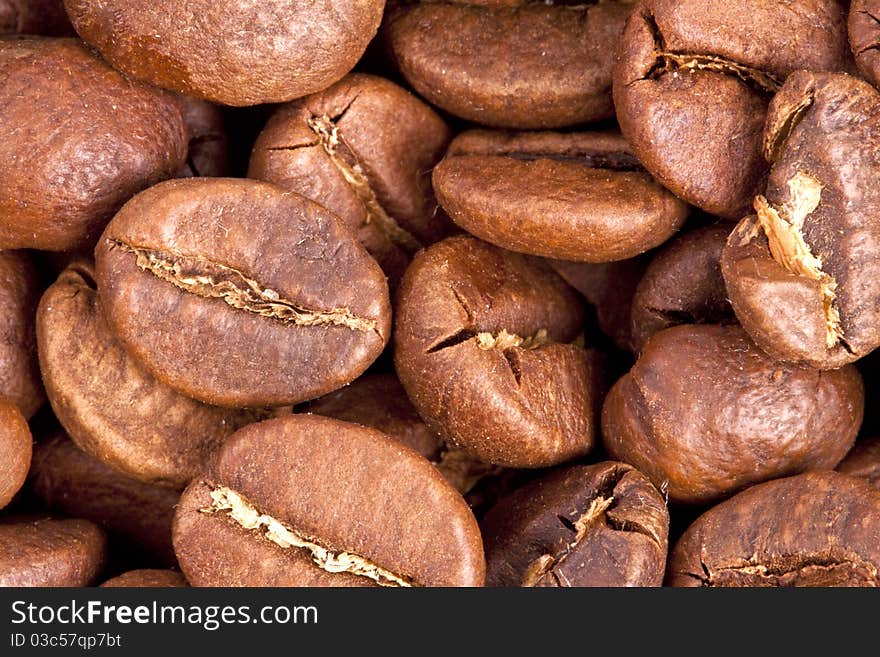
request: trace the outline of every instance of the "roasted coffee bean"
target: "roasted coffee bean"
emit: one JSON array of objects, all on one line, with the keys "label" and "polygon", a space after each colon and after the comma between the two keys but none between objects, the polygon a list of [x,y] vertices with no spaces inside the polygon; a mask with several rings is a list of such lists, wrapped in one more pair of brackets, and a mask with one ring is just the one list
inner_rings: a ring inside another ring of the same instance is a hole
[{"label": "roasted coffee bean", "polygon": [[684,534],[670,555],[669,585],[689,587],[727,587],[880,586],[880,493],[863,480],[832,472],[812,472],[754,486],[706,512]]},{"label": "roasted coffee bean", "polygon": [[844,70],[849,62],[846,34],[846,7],[838,0],[736,0],[708,3],[703,0],[642,0],[630,17],[623,33],[614,74],[614,99],[620,127],[642,164],[666,187],[685,200],[715,215],[739,220],[746,214],[755,195],[762,191],[768,168],[761,155],[761,134],[769,100],[791,72],[802,67],[814,70]]},{"label": "roasted coffee bean", "polygon": [[880,240],[880,189],[875,182],[880,173],[877,140],[880,136],[880,94],[871,85],[845,74],[828,74],[800,71],[790,76],[770,106],[764,137],[765,156],[773,163],[766,195],[755,198],[756,215],[742,220],[730,237],[721,262],[730,300],[742,325],[760,347],[778,359],[829,370],[854,361],[880,346],[880,254],[871,246]]},{"label": "roasted coffee bean", "polygon": [[446,157],[433,171],[433,185],[440,204],[458,225],[480,238],[507,249],[528,254],[575,261],[606,262],[631,258],[664,242],[680,228],[688,214],[689,207],[655,182],[640,166],[627,143],[617,133],[513,133],[478,130],[463,133],[452,142]]},{"label": "roasted coffee bean", "polygon": [[0,509],[6,506],[12,499],[24,483],[30,467],[32,450],[32,438],[27,422],[16,406],[0,400]]},{"label": "roasted coffee bean", "polygon": [[37,320],[41,369],[55,415],[80,448],[128,476],[150,483],[181,488],[204,469],[208,461],[229,435],[245,424],[269,417],[267,412],[233,410],[207,405],[181,395],[159,382],[134,359],[113,336],[104,317],[101,301],[95,288],[93,265],[82,261],[70,266],[46,292],[41,301]]},{"label": "roasted coffee bean", "polygon": [[148,3],[132,3],[128,0],[64,0],[72,23],[82,38],[97,49],[115,67],[136,78],[182,93],[227,105],[241,106],[286,101],[319,91],[343,77],[354,66],[380,25],[385,0],[335,0],[331,3],[297,2],[253,2],[249,0],[199,0],[183,3],[176,0],[154,0]]},{"label": "roasted coffee bean", "polygon": [[128,478],[81,451],[61,432],[37,444],[34,453],[30,486],[39,498],[53,511],[90,520],[105,528],[119,551],[140,564],[172,566],[176,563],[171,542],[171,526],[175,507],[180,497],[179,492],[163,487],[153,486]]},{"label": "roasted coffee bean", "polygon": [[575,294],[545,263],[494,247],[471,237],[451,237],[417,254],[400,287],[395,327],[395,361],[399,378],[422,418],[450,444],[465,449],[484,462],[510,467],[539,467],[557,464],[586,454],[594,444],[599,373],[596,353],[573,343],[582,332],[582,313]]},{"label": "roasted coffee bean", "polygon": [[554,128],[607,118],[613,114],[610,92],[614,48],[632,4],[625,2],[574,3],[527,0],[459,0],[448,2],[391,3],[383,30],[398,67],[416,91],[436,105],[460,117],[486,125],[525,129]]},{"label": "roasted coffee bean", "polygon": [[102,569],[106,560],[106,537],[99,527],[86,520],[39,518],[13,518],[0,520],[0,587],[82,587],[92,584]]},{"label": "roasted coffee bean", "polygon": [[212,472],[187,487],[175,516],[174,545],[184,575],[193,586],[481,586],[484,580],[485,566],[481,538],[476,521],[462,498],[422,456],[374,430],[315,415],[294,415],[244,427],[227,441]]},{"label": "roasted coffee bean", "polygon": [[317,202],[342,218],[359,240],[379,262],[394,284],[399,281],[414,251],[443,238],[449,231],[449,222],[438,209],[431,190],[430,171],[442,156],[452,135],[441,118],[425,104],[395,84],[376,76],[352,74],[326,90],[280,108],[268,123],[254,145],[248,176],[277,184]]},{"label": "roasted coffee bean", "polygon": [[37,348],[34,321],[40,291],[37,271],[28,255],[20,251],[0,251],[0,398],[17,405],[26,418],[30,418],[39,409],[45,398],[37,360]]},{"label": "roasted coffee bean", "polygon": [[72,39],[0,38],[0,108],[0,248],[33,248],[47,250],[72,250],[91,247],[110,217],[135,193],[159,181],[173,176],[186,159],[186,129],[174,96],[132,81],[115,71],[81,43]]},{"label": "roasted coffee bean", "polygon": [[381,354],[390,333],[390,304],[386,280],[380,268],[337,217],[311,201],[270,184],[249,180],[195,178],[169,181],[144,192],[128,202],[108,226],[96,249],[98,288],[111,330],[157,379],[181,393],[208,403],[230,406],[281,406],[315,398],[351,382]]},{"label": "roasted coffee bean", "polygon": [[880,55],[877,50],[880,45],[880,2],[876,0],[852,0],[848,21],[848,29],[850,45],[859,71],[867,80],[876,86],[880,85]]},{"label": "roasted coffee bean", "polygon": [[865,479],[874,487],[880,489],[880,438],[874,437],[868,439],[860,440],[838,466],[837,471],[849,475]]},{"label": "roasted coffee bean", "polygon": [[63,0],[0,0],[0,34],[27,34],[49,36],[76,36],[64,8]]},{"label": "roasted coffee bean", "polygon": [[652,260],[638,286],[632,299],[630,315],[632,324],[631,334],[633,347],[637,352],[653,334],[679,324],[719,324],[735,322],[735,316],[728,299],[720,264],[721,254],[732,228],[730,224],[721,223],[693,230],[677,238],[662,248]]},{"label": "roasted coffee bean", "polygon": [[661,586],[663,579],[666,560],[669,517],[664,500],[648,479],[630,466],[622,463],[607,462],[588,466],[571,466],[551,473],[505,498],[489,511],[482,524],[486,542],[487,564],[487,586],[563,587],[620,586]]},{"label": "roasted coffee bean", "polygon": [[187,587],[188,583],[180,573],[170,570],[141,569],[127,572],[117,576],[101,584],[101,588],[176,588]]},{"label": "roasted coffee bean", "polygon": [[595,308],[599,327],[619,348],[625,351],[632,350],[631,319],[631,304],[636,289],[650,261],[650,256],[646,254],[632,259],[609,263],[583,263],[559,260],[548,260],[550,266],[570,285],[574,288]]},{"label": "roasted coffee bean", "polygon": [[186,162],[177,173],[176,177],[223,177],[229,175],[229,164],[228,141],[222,115],[218,107],[207,102],[179,95],[177,99],[186,126],[189,138]]},{"label": "roasted coffee bean", "polygon": [[633,464],[674,502],[707,503],[759,482],[808,470],[833,469],[852,446],[863,417],[864,389],[859,373],[852,365],[829,373],[776,362],[759,349],[738,326],[701,326],[683,325],[664,330],[649,339],[633,369],[614,385],[606,399],[601,422],[605,447],[614,458]]},{"label": "roasted coffee bean", "polygon": [[411,448],[429,460],[458,491],[464,495],[471,491],[478,482],[487,476],[499,474],[500,469],[473,458],[462,450],[449,447],[439,435],[427,427],[409,400],[403,387],[393,374],[375,374],[362,377],[350,385],[312,402],[305,407],[308,412],[358,424],[375,429]]}]

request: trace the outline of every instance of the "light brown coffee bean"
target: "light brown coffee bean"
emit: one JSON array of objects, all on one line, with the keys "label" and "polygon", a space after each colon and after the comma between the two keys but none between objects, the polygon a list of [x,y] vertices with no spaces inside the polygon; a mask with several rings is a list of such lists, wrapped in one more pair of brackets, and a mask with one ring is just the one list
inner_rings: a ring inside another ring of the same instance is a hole
[{"label": "light brown coffee bean", "polygon": [[28,254],[22,251],[0,251],[0,398],[17,405],[26,418],[30,418],[44,402],[45,398],[37,360],[37,349],[34,322],[40,291],[37,270]]},{"label": "light brown coffee bean", "polygon": [[864,387],[858,371],[852,366],[829,372],[788,365],[769,358],[738,326],[682,325],[659,332],[649,339],[633,369],[615,384],[605,400],[602,418],[602,433],[606,449],[614,458],[634,465],[675,502],[705,504],[762,481],[808,470],[834,469],[853,444],[864,413]]},{"label": "light brown coffee bean", "polygon": [[30,467],[32,451],[32,438],[27,422],[16,407],[0,399],[0,509],[8,505],[24,483]]},{"label": "light brown coffee bean", "polygon": [[596,413],[599,396],[600,366],[596,352],[573,343],[582,333],[582,312],[575,293],[542,261],[503,250],[471,237],[451,237],[419,253],[405,275],[398,294],[394,354],[398,376],[422,418],[450,444],[463,449],[485,462],[513,468],[540,467],[561,463],[585,454],[594,446]]},{"label": "light brown coffee bean", "polygon": [[434,200],[430,179],[431,170],[442,156],[451,137],[449,128],[432,109],[408,92],[389,81],[372,75],[351,74],[326,90],[281,107],[269,121],[255,143],[248,172],[250,177],[268,181],[313,200],[339,216],[380,264],[394,286],[398,283],[413,253],[447,235],[453,228]]},{"label": "light brown coffee bean", "polygon": [[184,577],[178,572],[170,570],[142,569],[125,572],[99,585],[103,588],[180,588],[189,586]]},{"label": "light brown coffee bean", "polygon": [[109,224],[96,249],[97,284],[109,326],[126,348],[160,381],[184,395],[212,404],[234,407],[285,406],[321,396],[356,379],[382,353],[390,333],[391,310],[387,283],[380,268],[337,217],[304,197],[255,180],[192,178],[165,182],[133,198]]},{"label": "light brown coffee bean", "polygon": [[91,248],[113,214],[134,194],[159,181],[172,177],[185,161],[187,146],[186,129],[176,100],[171,94],[134,82],[117,72],[76,39],[6,38],[0,40],[0,76],[4,81],[0,91],[0,134],[5,135],[0,141],[0,249],[29,248],[57,251]]},{"label": "light brown coffee bean", "polygon": [[681,227],[688,214],[688,207],[644,173],[622,136],[615,133],[512,133],[479,130],[464,132],[453,141],[444,160],[433,170],[433,184],[440,204],[458,225],[480,238],[507,249],[528,254],[575,261],[606,262],[631,258],[663,243]]},{"label": "light brown coffee bean", "polygon": [[0,520],[0,587],[82,587],[92,584],[102,569],[106,560],[106,537],[98,526],[86,520],[39,518],[13,518]]},{"label": "light brown coffee bean", "polygon": [[668,585],[687,587],[878,587],[880,581],[880,493],[863,480],[832,472],[812,472],[754,486],[706,512],[686,531],[670,555]]},{"label": "light brown coffee bean", "polygon": [[485,568],[480,529],[463,499],[423,457],[374,430],[328,418],[304,414],[269,420],[240,430],[226,443],[212,472],[189,485],[176,512],[173,543],[184,575],[193,586],[482,586]]}]

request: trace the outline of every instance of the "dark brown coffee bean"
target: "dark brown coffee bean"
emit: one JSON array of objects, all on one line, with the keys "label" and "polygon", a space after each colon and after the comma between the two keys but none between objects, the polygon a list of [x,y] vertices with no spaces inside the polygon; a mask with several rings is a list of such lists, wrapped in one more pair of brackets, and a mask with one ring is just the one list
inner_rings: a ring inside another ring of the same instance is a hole
[{"label": "dark brown coffee bean", "polygon": [[769,3],[762,0],[737,0],[721,3],[707,3],[703,0],[642,0],[630,17],[623,34],[614,75],[614,100],[621,129],[641,162],[665,186],[686,201],[714,215],[740,220],[748,210],[755,195],[761,191],[768,167],[761,156],[761,137],[768,101],[794,69],[843,70],[848,66],[845,5],[835,0],[787,0]]},{"label": "dark brown coffee bean", "polygon": [[867,439],[860,440],[853,448],[842,462],[836,468],[839,472],[867,480],[874,487],[880,489],[880,438],[875,437]]},{"label": "dark brown coffee bean", "polygon": [[180,573],[170,570],[141,569],[127,572],[110,579],[99,586],[103,588],[174,588],[188,587],[188,583]]},{"label": "dark brown coffee bean", "polygon": [[609,263],[582,263],[559,260],[548,260],[551,267],[570,285],[574,288],[591,304],[595,307],[599,328],[622,350],[629,351],[633,349],[631,331],[631,304],[636,289],[650,261],[650,255],[646,254],[632,259]]},{"label": "dark brown coffee bean", "polygon": [[848,31],[850,44],[859,72],[870,82],[876,86],[880,85],[880,54],[877,49],[880,44],[880,2],[876,0],[852,0],[848,21]]},{"label": "dark brown coffee bean", "polygon": [[480,238],[512,251],[574,261],[605,262],[631,258],[664,242],[680,228],[688,214],[688,207],[643,172],[627,143],[617,133],[513,133],[478,130],[463,133],[453,141],[445,159],[434,169],[433,184],[440,204],[458,225]]},{"label": "dark brown coffee bean", "polygon": [[160,0],[133,4],[127,0],[65,0],[65,5],[76,31],[115,67],[136,78],[195,97],[235,106],[286,101],[319,91],[343,77],[353,67],[380,26],[384,0],[335,0],[331,3],[255,2],[248,0],[199,0],[183,3],[176,0]]},{"label": "dark brown coffee bean", "polygon": [[140,190],[174,175],[186,158],[186,130],[174,96],[132,81],[117,73],[80,42],[70,39],[0,38],[0,107],[0,134],[5,135],[0,141],[0,248],[34,248],[46,250],[72,250],[93,245],[104,226],[123,203]]},{"label": "dark brown coffee bean", "polygon": [[670,555],[668,584],[689,587],[727,587],[880,586],[880,493],[862,480],[832,472],[812,472],[755,486],[716,506],[700,517],[684,534]]},{"label": "dark brown coffee bean", "polygon": [[553,472],[507,497],[490,510],[482,524],[487,551],[487,586],[585,587],[658,586],[662,584],[666,560],[669,517],[664,500],[648,479],[630,466],[622,463],[607,462],[589,466],[573,466]]},{"label": "dark brown coffee bean", "polygon": [[475,459],[462,450],[449,447],[440,435],[430,429],[419,416],[398,379],[393,374],[377,374],[362,377],[350,385],[312,402],[304,408],[308,412],[358,424],[375,429],[411,448],[429,460],[460,493],[467,495],[483,477],[499,474],[500,469]]},{"label": "dark brown coffee bean", "polygon": [[98,526],[86,520],[39,518],[35,519],[7,518],[0,522],[0,587],[82,587],[92,584],[102,569],[106,560],[106,537]]},{"label": "dark brown coffee bean", "polygon": [[382,352],[390,332],[390,304],[387,284],[380,268],[338,218],[311,201],[270,184],[249,180],[195,178],[164,182],[131,199],[108,226],[96,250],[98,287],[111,330],[157,379],[181,393],[208,403],[230,406],[283,406],[314,398],[345,385],[359,376]]},{"label": "dark brown coffee bean", "polygon": [[377,260],[394,283],[398,282],[412,254],[420,248],[438,240],[449,232],[449,222],[438,209],[431,190],[430,171],[443,155],[451,135],[443,120],[425,104],[395,84],[375,76],[352,74],[326,90],[280,108],[268,123],[254,145],[248,176],[277,184],[317,202],[342,218],[359,240]]},{"label": "dark brown coffee bean", "polygon": [[720,265],[721,254],[733,225],[721,223],[691,231],[677,238],[658,252],[651,262],[637,288],[631,303],[632,345],[637,352],[653,334],[679,324],[719,324],[735,322],[735,316],[728,300]]},{"label": "dark brown coffee bean", "polygon": [[574,344],[582,330],[582,314],[575,294],[545,263],[494,247],[471,237],[451,237],[418,254],[406,274],[399,290],[395,329],[395,361],[399,378],[422,418],[450,444],[465,449],[484,462],[511,467],[538,467],[557,464],[587,453],[594,444],[599,371],[595,352]]},{"label": "dark brown coffee bean", "polygon": [[730,237],[721,263],[730,298],[740,322],[760,347],[777,358],[828,370],[855,361],[880,346],[880,257],[872,245],[880,239],[880,190],[876,183],[880,168],[876,144],[880,134],[880,94],[871,85],[845,74],[828,74],[800,71],[790,76],[770,106],[764,138],[765,155],[773,165],[766,194],[755,199],[756,215],[742,220]]},{"label": "dark brown coffee bean", "polygon": [[649,477],[673,502],[700,503],[712,501],[758,482],[807,470],[834,468],[852,446],[863,417],[864,391],[861,376],[853,366],[827,373],[773,361],[756,347],[739,326],[702,326],[682,325],[661,332],[649,339],[632,371],[615,384],[605,400],[601,429],[607,450],[615,458],[632,464]]},{"label": "dark brown coffee bean", "polygon": [[24,483],[30,467],[32,451],[32,438],[27,422],[16,406],[0,400],[0,509],[6,506],[12,499]]},{"label": "dark brown coffee bean", "polygon": [[398,3],[389,10],[384,31],[397,64],[409,83],[430,102],[462,118],[491,126],[530,129],[559,127],[607,118],[613,114],[610,92],[614,48],[632,5],[628,2],[575,3],[525,0],[475,0],[470,1]]},{"label": "dark brown coffee bean", "polygon": [[223,177],[229,175],[229,163],[228,140],[220,109],[210,103],[180,95],[177,99],[189,135],[187,159],[175,177]]},{"label": "dark brown coffee bean", "polygon": [[34,321],[40,290],[37,271],[28,255],[20,251],[0,251],[0,398],[17,405],[26,418],[30,418],[41,406],[45,398],[37,360],[37,348]]},{"label": "dark brown coffee bean", "polygon": [[315,415],[295,415],[263,422],[240,430],[224,445],[212,474],[194,482],[185,491],[175,517],[174,544],[183,572],[191,585],[200,586],[482,586],[485,567],[480,531],[464,500],[423,457],[374,430]]},{"label": "dark brown coffee bean", "polygon": [[128,478],[81,451],[61,432],[38,444],[34,452],[30,486],[50,509],[64,514],[88,519],[104,527],[122,551],[141,563],[173,566],[176,562],[171,542],[171,526],[175,507],[180,497],[180,493],[164,487],[153,486]]},{"label": "dark brown coffee bean", "polygon": [[49,36],[76,36],[65,11],[63,0],[0,0],[0,34],[27,34]]},{"label": "dark brown coffee bean", "polygon": [[226,438],[241,426],[267,417],[268,413],[232,410],[206,405],[177,393],[158,381],[135,360],[114,337],[104,318],[102,305],[95,287],[93,265],[81,261],[70,266],[42,297],[37,320],[42,374],[55,415],[81,449],[128,476],[150,483],[182,488],[201,471]]}]

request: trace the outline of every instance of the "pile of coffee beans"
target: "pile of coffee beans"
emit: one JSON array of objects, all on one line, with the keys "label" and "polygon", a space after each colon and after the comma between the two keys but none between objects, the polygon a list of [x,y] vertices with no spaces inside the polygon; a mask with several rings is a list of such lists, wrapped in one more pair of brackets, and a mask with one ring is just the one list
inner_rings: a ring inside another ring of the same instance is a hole
[{"label": "pile of coffee beans", "polygon": [[0,258],[0,586],[383,586],[387,587],[880,586],[880,91],[880,0],[600,0],[244,1],[0,0]]}]

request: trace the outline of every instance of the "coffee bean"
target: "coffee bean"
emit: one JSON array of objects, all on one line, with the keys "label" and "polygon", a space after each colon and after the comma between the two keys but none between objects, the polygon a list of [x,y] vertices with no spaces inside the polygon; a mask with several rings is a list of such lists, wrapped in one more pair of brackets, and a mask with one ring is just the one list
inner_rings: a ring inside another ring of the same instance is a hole
[{"label": "coffee bean", "polygon": [[149,485],[127,477],[80,450],[61,432],[38,444],[34,452],[30,486],[39,498],[53,511],[93,521],[107,530],[115,547],[132,561],[142,564],[172,566],[176,563],[171,542],[171,526],[175,507],[180,497],[179,492],[163,487]]},{"label": "coffee bean", "polygon": [[45,398],[38,365],[34,319],[40,292],[37,271],[26,251],[0,251],[0,398],[17,405],[26,418],[30,418],[41,406]]},{"label": "coffee bean", "polygon": [[170,570],[140,569],[127,572],[106,581],[99,586],[103,588],[179,588],[188,586],[186,580],[180,573]]},{"label": "coffee bean", "polygon": [[876,50],[880,42],[880,4],[877,0],[852,0],[848,20],[848,31],[850,44],[859,72],[870,82],[876,86],[880,85],[880,56]]},{"label": "coffee bean", "polygon": [[32,438],[27,422],[16,407],[0,399],[0,510],[8,504],[25,482],[31,462],[32,446]]},{"label": "coffee bean", "polygon": [[79,447],[104,463],[131,477],[150,483],[182,488],[201,471],[226,438],[241,426],[268,417],[267,412],[233,410],[206,405],[181,395],[159,382],[134,359],[114,337],[104,318],[102,304],[95,287],[93,265],[81,261],[70,265],[42,297],[37,320],[42,372],[54,413]]},{"label": "coffee bean", "polygon": [[245,427],[227,441],[211,474],[192,483],[185,491],[175,517],[174,544],[185,577],[195,586],[481,586],[485,568],[480,531],[464,500],[423,457],[374,430],[314,415],[294,415]]},{"label": "coffee bean", "polygon": [[652,260],[637,288],[632,300],[631,313],[633,348],[638,351],[652,335],[664,329],[681,324],[718,324],[735,322],[735,316],[728,300],[720,265],[721,254],[732,226],[723,222],[693,230],[677,238],[662,248]]},{"label": "coffee bean", "polygon": [[378,261],[394,284],[398,282],[412,254],[422,247],[437,241],[450,232],[449,222],[438,209],[431,190],[430,171],[443,155],[451,135],[443,120],[425,104],[395,84],[376,76],[352,74],[326,90],[280,108],[270,120],[255,144],[248,173],[250,177],[272,182],[315,201],[338,215]]},{"label": "coffee bean", "polygon": [[181,393],[208,403],[230,406],[283,406],[314,398],[345,385],[361,374],[383,350],[390,331],[390,307],[387,284],[381,270],[337,217],[307,199],[265,183],[247,180],[193,178],[161,183],[131,200],[108,226],[96,250],[97,282],[111,330],[157,379]]},{"label": "coffee bean", "polygon": [[867,480],[874,487],[880,489],[880,438],[874,437],[859,441],[836,468],[839,472]]},{"label": "coffee bean", "polygon": [[585,587],[592,586],[658,586],[662,584],[666,560],[669,517],[664,500],[648,479],[630,466],[622,463],[607,462],[589,466],[571,466],[551,473],[505,498],[489,511],[482,525],[486,542],[487,562],[487,586]]},{"label": "coffee bean", "polygon": [[0,142],[0,248],[34,248],[46,250],[69,250],[91,247],[107,222],[125,201],[142,189],[171,176],[180,168],[186,157],[186,130],[175,99],[171,95],[134,82],[119,74],[78,41],[68,39],[0,38],[0,74],[5,82],[0,90],[0,132],[4,137]]},{"label": "coffee bean", "polygon": [[187,160],[175,177],[221,177],[229,175],[228,140],[221,112],[218,107],[207,102],[179,95],[177,99],[189,136]]},{"label": "coffee bean", "polygon": [[702,326],[682,325],[662,331],[649,339],[632,371],[616,383],[606,398],[601,422],[605,447],[614,458],[633,464],[674,502],[701,503],[712,501],[758,482],[807,470],[834,468],[851,447],[863,418],[864,390],[858,370],[851,366],[827,373],[777,362],[765,355],[738,326]]},{"label": "coffee bean", "polygon": [[755,199],[756,215],[742,220],[730,237],[721,263],[730,298],[739,320],[760,347],[776,358],[828,370],[854,361],[880,346],[880,257],[870,245],[880,239],[880,223],[875,218],[880,207],[880,190],[875,183],[880,171],[875,142],[880,130],[873,118],[880,109],[880,94],[867,83],[845,74],[828,74],[800,71],[790,76],[770,107],[764,136],[765,154],[773,164],[766,195]]},{"label": "coffee bean", "polygon": [[763,0],[737,0],[721,3],[707,3],[702,0],[642,0],[630,17],[622,34],[614,76],[614,100],[621,129],[645,168],[676,195],[714,215],[740,220],[762,189],[768,168],[761,155],[761,134],[769,100],[791,72],[802,67],[814,70],[844,70],[849,62],[846,34],[846,8],[836,0],[805,0],[768,3]]},{"label": "coffee bean", "polygon": [[66,9],[77,32],[115,67],[136,78],[182,93],[227,105],[241,106],[286,101],[319,91],[343,77],[354,66],[380,25],[384,0],[335,0],[331,3],[255,2],[239,0],[200,0],[182,4],[176,0],[162,0],[133,4],[126,0],[65,0]]},{"label": "coffee bean", "polygon": [[591,304],[595,306],[598,324],[603,333],[612,339],[616,346],[625,351],[633,350],[631,328],[631,304],[636,289],[651,259],[649,253],[632,259],[608,263],[583,263],[558,260],[547,260],[551,267],[570,285],[575,289]]},{"label": "coffee bean", "polygon": [[435,432],[424,423],[407,397],[404,388],[393,374],[375,374],[362,377],[350,385],[312,402],[304,408],[308,412],[358,424],[375,429],[411,448],[429,460],[458,491],[464,495],[468,493],[485,477],[500,474],[501,469],[473,458],[463,450],[452,448]]},{"label": "coffee bean", "polygon": [[700,517],[681,538],[670,555],[669,585],[686,587],[879,586],[880,582],[880,493],[862,480],[832,472],[812,472],[755,486],[716,506]]},{"label": "coffee bean", "polygon": [[106,558],[106,539],[102,531],[94,524],[85,520],[41,518],[13,518],[0,520],[0,587],[80,587],[92,584],[103,568]]},{"label": "coffee bean", "polygon": [[464,119],[491,126],[529,129],[561,127],[607,118],[613,115],[610,91],[613,51],[632,4],[625,2],[574,3],[525,0],[477,0],[471,1],[394,3],[387,14],[384,32],[397,65],[414,89],[432,103]]},{"label": "coffee bean", "polygon": [[70,23],[64,8],[63,0],[0,0],[0,35],[11,34],[28,34],[50,36],[76,36]]},{"label": "coffee bean", "polygon": [[451,237],[417,254],[399,289],[395,329],[395,361],[399,378],[422,418],[450,444],[465,449],[484,462],[510,467],[538,467],[556,464],[586,454],[594,444],[599,372],[596,353],[573,343],[582,331],[582,315],[575,293],[541,261],[508,252],[470,237]]},{"label": "coffee bean", "polygon": [[433,184],[440,204],[458,225],[480,238],[507,249],[528,254],[575,261],[604,262],[631,258],[664,242],[680,228],[688,214],[688,207],[659,185],[639,165],[627,143],[617,133],[510,133],[479,130],[465,132],[453,141],[445,159],[434,169]]}]

